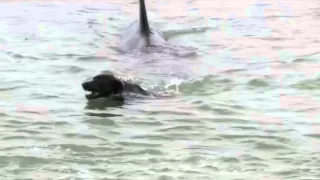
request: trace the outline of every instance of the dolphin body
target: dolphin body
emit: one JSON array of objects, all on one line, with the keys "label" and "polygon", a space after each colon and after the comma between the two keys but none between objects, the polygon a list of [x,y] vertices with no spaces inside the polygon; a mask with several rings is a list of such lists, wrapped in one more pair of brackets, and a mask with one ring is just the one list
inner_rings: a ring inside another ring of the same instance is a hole
[{"label": "dolphin body", "polygon": [[135,49],[139,49],[146,46],[153,46],[160,45],[166,43],[166,41],[162,32],[150,26],[149,25],[147,15],[146,8],[144,0],[139,0],[139,7],[140,15],[139,20],[137,20],[130,24],[124,32],[123,31],[122,38],[122,48],[125,52],[129,52]]}]

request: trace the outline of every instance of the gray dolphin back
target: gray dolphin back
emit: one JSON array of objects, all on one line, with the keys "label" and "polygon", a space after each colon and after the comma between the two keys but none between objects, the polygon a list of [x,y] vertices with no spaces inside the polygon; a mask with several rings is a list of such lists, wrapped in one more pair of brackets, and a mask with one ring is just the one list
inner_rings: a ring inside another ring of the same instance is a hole
[{"label": "gray dolphin back", "polygon": [[120,49],[124,51],[125,52],[130,52],[135,49],[139,49],[145,46],[154,46],[161,45],[166,43],[166,41],[161,31],[160,31],[149,25],[145,3],[145,0],[139,0],[139,13],[140,11],[139,17],[140,15],[139,20],[137,20],[132,23],[123,31],[122,36],[122,40]]}]

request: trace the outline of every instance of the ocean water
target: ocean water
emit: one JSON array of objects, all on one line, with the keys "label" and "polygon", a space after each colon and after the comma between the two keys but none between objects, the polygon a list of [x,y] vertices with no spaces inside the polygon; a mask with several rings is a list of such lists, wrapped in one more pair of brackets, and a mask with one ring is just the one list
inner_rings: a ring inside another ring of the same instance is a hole
[{"label": "ocean water", "polygon": [[[119,47],[122,29],[138,18],[138,1],[127,0],[90,1],[0,1],[0,130],[0,178],[6,180],[30,179],[37,180],[57,179],[154,180],[296,180],[320,180],[320,81],[319,77],[320,59],[320,0],[296,0],[226,0],[222,1],[202,0],[159,1],[146,0],[149,19],[153,25],[163,32],[168,40],[168,45],[145,52],[122,53]],[[141,98],[130,98],[123,102],[105,100],[87,101],[80,83],[104,70],[109,70],[133,79],[148,90],[173,93],[173,97],[155,99]]]}]

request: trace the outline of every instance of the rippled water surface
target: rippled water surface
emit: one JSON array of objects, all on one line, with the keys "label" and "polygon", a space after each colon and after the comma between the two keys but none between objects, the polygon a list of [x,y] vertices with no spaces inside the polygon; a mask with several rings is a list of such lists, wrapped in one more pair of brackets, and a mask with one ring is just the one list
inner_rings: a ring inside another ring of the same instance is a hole
[{"label": "rippled water surface", "polygon": [[[320,59],[320,0],[297,1],[264,0],[226,0],[222,1],[202,0],[157,1],[151,0],[146,1],[150,22],[165,34],[170,45],[144,53],[136,52],[125,54],[120,51],[119,44],[122,30],[139,16],[137,0],[111,0],[107,1],[0,1],[0,70],[1,74],[0,95],[0,179],[95,179],[140,180],[145,179],[168,180],[183,179],[198,180],[249,180],[320,179],[320,81],[319,77]],[[174,97],[155,99],[131,98],[122,103],[108,100],[87,101],[80,85],[85,79],[105,70],[111,70],[134,79],[146,89],[157,91],[169,91],[174,93]],[[197,54],[187,54],[190,48],[196,49]]]}]

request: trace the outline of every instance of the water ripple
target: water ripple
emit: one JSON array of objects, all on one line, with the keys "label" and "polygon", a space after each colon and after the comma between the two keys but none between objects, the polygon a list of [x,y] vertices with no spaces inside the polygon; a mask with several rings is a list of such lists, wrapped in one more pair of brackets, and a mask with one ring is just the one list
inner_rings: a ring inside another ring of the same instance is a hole
[{"label": "water ripple", "polygon": [[[147,2],[149,19],[168,36],[168,44],[144,49],[124,55],[117,46],[121,30],[136,17],[138,4],[111,0],[107,2],[90,3],[86,2],[2,2],[0,9],[0,57],[2,81],[0,89],[0,134],[0,175],[1,179],[206,179],[264,179],[320,179],[319,144],[319,87],[319,55],[317,34],[320,26],[317,20],[316,1],[288,1],[279,3],[271,1],[267,3],[243,1],[236,3],[230,1],[209,2],[194,0],[187,3],[175,1],[169,2]],[[149,90],[171,95],[157,99],[129,97],[124,101],[119,101],[115,98],[86,101],[80,82],[104,70],[119,72]]]}]

